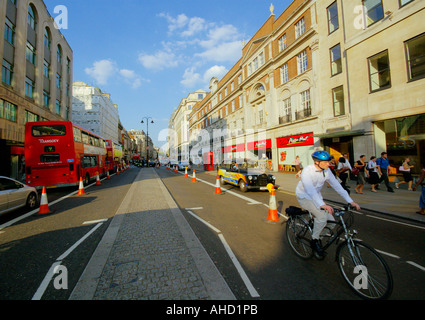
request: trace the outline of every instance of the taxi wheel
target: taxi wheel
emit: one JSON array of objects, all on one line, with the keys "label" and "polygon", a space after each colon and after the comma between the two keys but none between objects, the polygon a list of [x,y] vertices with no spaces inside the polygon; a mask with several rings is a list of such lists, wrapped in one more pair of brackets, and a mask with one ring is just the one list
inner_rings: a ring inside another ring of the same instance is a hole
[{"label": "taxi wheel", "polygon": [[225,185],[225,181],[222,175],[221,177],[220,175],[219,179],[220,185],[223,186]]},{"label": "taxi wheel", "polygon": [[248,188],[243,180],[240,180],[238,184],[241,191],[243,192],[247,192],[248,190]]}]

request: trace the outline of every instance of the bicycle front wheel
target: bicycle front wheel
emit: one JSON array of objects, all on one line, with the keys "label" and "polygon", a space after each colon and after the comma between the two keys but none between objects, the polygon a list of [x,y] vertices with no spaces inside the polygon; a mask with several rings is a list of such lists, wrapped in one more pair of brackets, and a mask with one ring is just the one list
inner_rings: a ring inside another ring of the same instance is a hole
[{"label": "bicycle front wheel", "polygon": [[364,299],[373,300],[386,299],[391,295],[393,287],[393,281],[391,272],[386,262],[378,252],[370,246],[363,242],[356,240],[343,242],[338,248],[337,253],[337,261],[341,274],[353,291]]},{"label": "bicycle front wheel", "polygon": [[313,251],[311,247],[311,233],[307,224],[300,218],[297,216],[295,217],[290,217],[286,224],[286,236],[289,244],[295,253],[300,257],[304,259],[310,259],[313,255]]}]

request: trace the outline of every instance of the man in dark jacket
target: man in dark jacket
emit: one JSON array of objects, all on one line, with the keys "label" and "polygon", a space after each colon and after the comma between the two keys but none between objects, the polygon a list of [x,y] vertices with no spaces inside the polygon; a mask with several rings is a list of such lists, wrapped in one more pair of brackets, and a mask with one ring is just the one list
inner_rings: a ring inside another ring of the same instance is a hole
[{"label": "man in dark jacket", "polygon": [[394,192],[389,183],[388,173],[389,165],[389,161],[386,152],[382,152],[381,155],[381,157],[375,162],[380,166],[381,176],[381,177],[378,183],[379,184],[383,181],[384,181],[387,188],[388,192]]}]

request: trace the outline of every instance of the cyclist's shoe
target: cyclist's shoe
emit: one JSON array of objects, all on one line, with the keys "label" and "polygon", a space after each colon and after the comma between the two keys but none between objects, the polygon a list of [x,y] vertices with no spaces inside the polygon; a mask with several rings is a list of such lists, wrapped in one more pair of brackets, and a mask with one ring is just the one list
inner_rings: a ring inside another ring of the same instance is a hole
[{"label": "cyclist's shoe", "polygon": [[324,258],[326,255],[326,253],[322,248],[319,240],[313,239],[311,242],[311,246],[315,253],[318,258]]}]

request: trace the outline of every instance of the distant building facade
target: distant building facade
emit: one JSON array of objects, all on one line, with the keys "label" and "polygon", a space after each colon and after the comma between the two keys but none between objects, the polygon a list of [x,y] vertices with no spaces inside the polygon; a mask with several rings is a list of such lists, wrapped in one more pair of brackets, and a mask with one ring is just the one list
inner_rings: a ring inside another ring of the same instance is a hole
[{"label": "distant building facade", "polygon": [[81,81],[74,81],[73,86],[72,113],[73,121],[74,123],[99,135],[107,140],[111,140],[115,143],[123,145],[123,137],[119,135],[119,120],[118,107],[112,101],[109,93],[104,93],[99,88],[91,86]]}]

